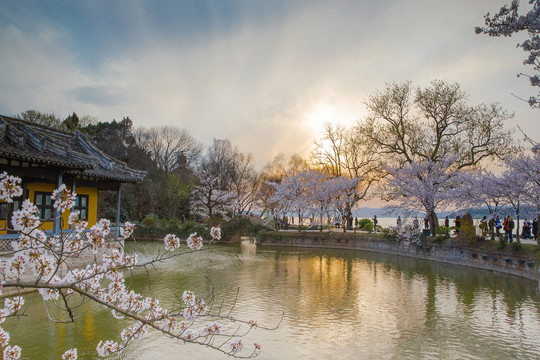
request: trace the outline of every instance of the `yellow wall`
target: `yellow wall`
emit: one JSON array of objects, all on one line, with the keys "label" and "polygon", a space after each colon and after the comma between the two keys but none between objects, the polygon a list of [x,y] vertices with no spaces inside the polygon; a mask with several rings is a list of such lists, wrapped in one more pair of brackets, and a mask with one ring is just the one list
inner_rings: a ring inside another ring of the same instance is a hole
[{"label": "yellow wall", "polygon": [[[79,195],[88,195],[88,227],[93,226],[97,221],[97,206],[98,192],[97,188],[85,187],[76,187],[76,193]],[[56,188],[56,186],[52,184],[40,183],[25,183],[28,190],[29,199],[34,203],[34,196],[35,192],[53,192]],[[63,229],[69,229],[68,219],[71,211],[67,211],[62,214],[63,222]],[[43,223],[43,230],[52,230],[53,226],[52,222]],[[6,222],[4,219],[0,219],[0,229],[6,229]],[[0,235],[6,234],[6,231],[0,231]],[[67,188],[71,190],[71,187]]]},{"label": "yellow wall", "polygon": [[[76,187],[76,193],[79,195],[88,195],[89,199],[88,210],[88,223],[90,227],[95,224],[97,220],[97,189],[89,187]],[[35,192],[53,192],[56,188],[56,186],[52,184],[38,183],[27,183],[26,186],[27,186],[29,199],[33,202]],[[62,214],[63,222],[63,229],[69,229],[68,219],[71,211],[66,211]],[[53,226],[52,222],[48,222],[42,225],[45,230],[52,230]],[[68,190],[72,188],[68,186]]]}]

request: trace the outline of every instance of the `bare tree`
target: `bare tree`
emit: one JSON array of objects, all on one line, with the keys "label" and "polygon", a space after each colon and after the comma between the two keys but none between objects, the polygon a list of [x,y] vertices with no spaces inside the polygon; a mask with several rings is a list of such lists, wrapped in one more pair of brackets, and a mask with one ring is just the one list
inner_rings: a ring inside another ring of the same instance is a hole
[{"label": "bare tree", "polygon": [[369,146],[370,142],[364,142],[354,129],[349,129],[341,125],[333,125],[326,122],[321,139],[315,141],[315,147],[312,153],[312,161],[316,166],[331,177],[349,179],[356,179],[348,184],[355,184],[354,188],[348,189],[346,191],[349,200],[344,202],[341,209],[342,215],[346,220],[346,227],[352,229],[352,211],[354,206],[361,200],[366,198],[369,190],[373,184],[381,178],[382,172],[380,169],[380,165],[376,160],[376,153],[372,151]]},{"label": "bare tree", "polygon": [[241,214],[244,212],[251,212],[256,203],[256,194],[258,189],[260,177],[255,170],[254,159],[252,154],[246,154],[238,152],[235,152],[234,157],[234,175],[232,179],[232,190],[236,195],[234,210],[234,214]]},{"label": "bare tree", "polygon": [[163,127],[154,127],[147,129],[142,128],[137,130],[135,135],[137,142],[141,147],[149,152],[159,168],[164,171],[166,175],[170,173],[179,167],[185,160],[189,164],[193,163],[199,156],[202,150],[202,145],[186,130],[168,126]]},{"label": "bare tree", "polygon": [[60,128],[62,123],[60,119],[53,113],[43,113],[39,111],[31,109],[29,109],[15,116],[16,118],[30,122],[47,126],[51,127]]},{"label": "bare tree", "polygon": [[212,218],[225,212],[238,213],[251,210],[256,201],[255,193],[258,185],[258,176],[255,170],[253,155],[242,153],[227,140],[214,139],[213,143],[208,148],[201,160],[196,172],[199,184],[193,193],[199,211]]},{"label": "bare tree", "polygon": [[347,137],[347,132],[345,127],[341,125],[334,126],[329,123],[325,123],[321,139],[315,141],[315,146],[312,152],[312,160],[315,165],[330,176],[343,176],[343,161],[345,156]]}]

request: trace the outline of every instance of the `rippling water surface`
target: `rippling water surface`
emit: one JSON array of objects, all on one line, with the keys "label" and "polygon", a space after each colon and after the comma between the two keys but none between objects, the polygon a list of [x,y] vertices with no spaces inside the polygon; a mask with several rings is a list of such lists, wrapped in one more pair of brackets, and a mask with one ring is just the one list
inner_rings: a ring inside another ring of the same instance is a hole
[{"label": "rippling water surface", "polygon": [[[177,258],[165,265],[161,265],[150,277],[143,273],[136,274],[128,280],[135,289],[162,299],[174,299],[174,295],[190,289],[199,294],[214,291],[216,303],[227,309],[237,300],[232,315],[245,320],[256,320],[260,325],[274,326],[285,313],[283,321],[276,331],[255,329],[244,340],[247,344],[256,342],[262,345],[262,359],[540,359],[540,302],[535,283],[510,276],[405,258],[338,250],[259,248],[247,240],[240,245],[215,245],[209,250]],[[42,315],[43,305],[38,295],[27,295],[28,317],[7,320],[4,326],[12,333],[11,343],[23,345],[23,356],[33,359],[58,359],[67,348],[77,345],[81,359],[94,359],[93,351],[99,338],[117,339],[122,325],[115,322],[109,312],[93,305],[83,304],[76,324],[53,324]],[[147,337],[132,344],[120,358],[125,359],[165,359],[169,358],[224,359],[228,357],[205,348],[186,344],[151,333]],[[162,246],[155,243],[137,244],[140,258],[148,258]]]}]

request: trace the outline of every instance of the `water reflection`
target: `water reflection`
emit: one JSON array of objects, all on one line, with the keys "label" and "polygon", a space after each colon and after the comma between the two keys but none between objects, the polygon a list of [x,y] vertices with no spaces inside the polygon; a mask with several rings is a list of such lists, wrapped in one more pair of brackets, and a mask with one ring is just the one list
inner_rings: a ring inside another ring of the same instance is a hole
[{"label": "water reflection", "polygon": [[[226,309],[235,302],[236,288],[240,289],[234,315],[245,320],[255,319],[261,324],[272,325],[278,321],[281,313],[285,312],[285,320],[277,331],[254,331],[245,341],[262,343],[263,349],[262,359],[308,358],[313,359],[340,359],[463,358],[476,359],[537,358],[540,351],[540,306],[534,283],[523,279],[477,270],[404,258],[341,250],[259,248],[247,241],[239,245],[216,245],[212,249],[186,257],[181,257],[165,266],[160,266],[149,279],[144,272],[129,278],[135,288],[162,298],[170,298],[186,289],[208,293],[212,290]],[[24,356],[35,359],[56,358],[73,343],[79,347],[80,358],[88,359],[99,338],[116,339],[121,327],[113,321],[110,313],[95,306],[85,305],[77,324],[52,324],[42,317],[30,321],[28,317],[5,325],[12,333],[12,342],[24,345]],[[135,342],[121,358],[126,359],[149,359],[186,357],[204,359],[221,359],[226,357],[209,350],[151,334],[146,339]],[[40,312],[42,305],[38,296],[30,296],[29,316]],[[138,250],[143,258],[157,251],[158,244],[145,244]]]}]

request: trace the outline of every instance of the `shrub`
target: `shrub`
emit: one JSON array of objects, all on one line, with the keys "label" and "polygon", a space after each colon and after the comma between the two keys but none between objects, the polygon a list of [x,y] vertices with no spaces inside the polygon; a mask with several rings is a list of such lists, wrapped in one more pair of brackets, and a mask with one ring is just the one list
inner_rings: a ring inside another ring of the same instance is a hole
[{"label": "shrub", "polygon": [[142,225],[147,226],[153,226],[155,225],[155,221],[153,217],[146,216],[142,221]]},{"label": "shrub", "polygon": [[442,226],[437,226],[435,229],[436,236],[437,235],[449,235],[450,229],[448,227]]},{"label": "shrub", "polygon": [[464,219],[462,219],[462,223],[460,227],[460,231],[457,237],[460,241],[466,242],[468,245],[472,245],[477,242],[478,238],[476,234],[476,230],[472,222],[473,221],[467,221]]},{"label": "shrub", "polygon": [[211,238],[209,230],[206,226],[191,220],[186,221],[179,227],[177,235],[183,239],[187,238],[189,235],[195,232],[199,235],[208,240]]},{"label": "shrub", "polygon": [[104,215],[105,218],[112,221],[116,221],[117,217],[117,209],[110,207],[105,210]]},{"label": "shrub", "polygon": [[498,249],[502,250],[506,249],[508,242],[506,236],[499,236],[499,239],[497,247]]},{"label": "shrub", "polygon": [[520,242],[516,241],[514,242],[512,242],[510,247],[513,252],[518,252],[522,250],[522,244]]},{"label": "shrub", "polygon": [[266,227],[260,224],[255,224],[250,221],[247,217],[243,216],[239,216],[221,224],[221,235],[223,240],[231,240],[235,235],[256,237],[259,236],[266,231],[270,231]]},{"label": "shrub", "polygon": [[361,218],[358,222],[358,227],[360,230],[371,231],[373,230],[373,224],[371,220],[366,218],[362,219]]}]

